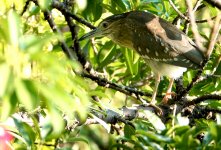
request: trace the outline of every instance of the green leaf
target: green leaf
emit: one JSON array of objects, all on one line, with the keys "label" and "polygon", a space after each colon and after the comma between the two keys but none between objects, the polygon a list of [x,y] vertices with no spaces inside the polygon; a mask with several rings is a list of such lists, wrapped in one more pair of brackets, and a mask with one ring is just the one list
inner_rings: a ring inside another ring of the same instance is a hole
[{"label": "green leaf", "polygon": [[129,138],[133,135],[135,135],[135,128],[133,126],[126,124],[125,125],[124,130],[124,134],[126,138]]},{"label": "green leaf", "polygon": [[7,20],[8,18],[8,30],[9,40],[12,45],[17,46],[19,42],[19,39],[21,35],[21,31],[22,27],[21,26],[22,24],[18,14],[13,10],[10,10],[8,13]]},{"label": "green leaf", "polygon": [[13,118],[15,124],[19,132],[22,136],[26,142],[27,146],[29,147],[33,147],[34,145],[35,140],[36,136],[35,138],[35,133],[32,129],[32,127],[31,127],[26,123],[19,120],[15,118]]},{"label": "green leaf", "polygon": [[52,2],[52,0],[38,0],[38,2],[40,6],[43,10],[47,10]]},{"label": "green leaf", "polygon": [[164,142],[168,143],[172,142],[172,139],[169,137],[161,135],[159,135],[153,132],[140,130],[138,130],[137,129],[136,134],[140,134],[149,138],[152,140],[159,142]]},{"label": "green leaf", "polygon": [[[116,5],[116,6],[120,11],[121,12],[125,12],[126,11],[126,7],[123,1],[124,0],[118,0],[114,1],[110,1]],[[113,5],[113,4],[112,3],[112,5]]]},{"label": "green leaf", "polygon": [[[103,8],[101,7],[102,3],[102,0],[96,0],[90,1],[92,0],[87,0],[87,6],[85,10],[84,10],[82,14],[83,14],[84,17],[88,20],[90,20],[94,22],[98,20],[101,16],[102,14],[102,10]],[[97,11],[94,11],[95,10]]]},{"label": "green leaf", "polygon": [[1,25],[0,28],[0,38],[1,36],[0,41],[2,42],[3,41],[7,43],[9,43],[8,27],[8,22],[5,18],[1,17],[0,18]]},{"label": "green leaf", "polygon": [[[106,42],[102,49],[99,51],[98,57],[100,57],[99,68],[102,68],[106,66],[112,62],[113,62],[113,58],[115,58],[117,51],[115,44],[114,46],[112,42]],[[108,49],[107,50],[107,51],[104,50]]]},{"label": "green leaf", "polygon": [[134,54],[135,56],[134,51],[131,50],[126,48],[122,48],[122,51],[125,57],[126,61],[127,68],[128,68],[131,75],[136,75],[137,73],[137,69],[138,71],[137,67],[134,67],[137,65],[134,65]]},{"label": "green leaf", "polygon": [[145,115],[148,119],[148,120],[153,126],[156,130],[161,131],[166,129],[165,125],[164,124],[159,117],[155,114],[148,110],[144,110],[142,111],[146,114]]},{"label": "green leaf", "polygon": [[87,4],[87,0],[77,0],[74,2],[78,5],[77,6],[80,10],[84,10]]},{"label": "green leaf", "polygon": [[178,135],[180,135],[185,134],[189,129],[190,131],[190,127],[188,126],[175,126],[174,129],[175,129],[175,133]]},{"label": "green leaf", "polygon": [[0,81],[1,84],[0,89],[0,98],[4,96],[6,93],[7,95],[7,91],[10,85],[13,84],[12,81],[12,73],[10,67],[6,64],[2,63],[4,64],[0,64],[0,76],[1,74]]},{"label": "green leaf", "polygon": [[41,36],[31,35],[26,35],[22,36],[19,40],[19,45],[20,49],[26,52],[29,52],[31,54],[36,54],[36,52],[42,51],[43,47],[44,45],[45,47],[45,44],[53,39],[60,38],[56,35],[52,34],[46,34]]},{"label": "green leaf", "polygon": [[46,117],[44,117],[44,120],[42,124],[42,128],[40,128],[41,133],[41,137],[46,140],[56,139],[57,138],[61,136],[65,128],[65,125],[64,120],[62,116],[62,113],[57,109],[53,103],[49,103],[51,104],[47,104],[47,109],[48,111]]},{"label": "green leaf", "polygon": [[84,142],[89,145],[89,141],[86,139],[82,137],[70,137],[72,138],[68,138],[67,141],[68,143],[72,143],[79,142],[79,141]]},{"label": "green leaf", "polygon": [[5,109],[1,109],[0,114],[1,114],[0,118],[1,116],[1,120],[3,120],[3,121],[7,119],[10,115],[14,113],[18,106],[17,104],[18,100],[17,95],[15,93],[14,91],[12,94],[9,94],[2,99],[2,105],[1,107]]},{"label": "green leaf", "polygon": [[215,75],[221,75],[221,64],[220,62],[214,74]]},{"label": "green leaf", "polygon": [[30,11],[30,15],[29,16],[37,15],[40,11],[40,7],[38,6],[33,6]]},{"label": "green leaf", "polygon": [[221,126],[216,124],[213,122],[211,122],[209,128],[210,126],[210,133],[213,138],[217,143],[221,141],[221,133],[219,131],[221,130]]},{"label": "green leaf", "polygon": [[15,86],[16,94],[18,97],[19,102],[23,104],[28,110],[32,110],[37,107],[38,103],[39,103],[37,91],[33,82],[34,81],[28,80],[16,79]]}]

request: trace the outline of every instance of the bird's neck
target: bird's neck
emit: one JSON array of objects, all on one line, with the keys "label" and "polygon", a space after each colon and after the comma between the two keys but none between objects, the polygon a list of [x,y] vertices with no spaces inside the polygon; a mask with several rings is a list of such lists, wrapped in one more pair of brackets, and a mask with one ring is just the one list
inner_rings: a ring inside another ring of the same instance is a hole
[{"label": "bird's neck", "polygon": [[131,41],[132,41],[132,35],[129,27],[122,24],[117,30],[113,31],[111,35],[108,36],[108,38],[109,38],[117,44],[124,47],[131,49],[134,49],[133,44]]}]

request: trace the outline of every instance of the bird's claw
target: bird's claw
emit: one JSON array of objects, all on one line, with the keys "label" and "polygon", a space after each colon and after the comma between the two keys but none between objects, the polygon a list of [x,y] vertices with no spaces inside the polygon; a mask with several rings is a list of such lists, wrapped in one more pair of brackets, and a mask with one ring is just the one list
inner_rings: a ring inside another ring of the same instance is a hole
[{"label": "bird's claw", "polygon": [[167,104],[169,99],[173,99],[171,98],[176,96],[176,93],[174,92],[168,92],[170,93],[166,93],[164,97],[165,98],[163,98],[161,103],[163,104]]},{"label": "bird's claw", "polygon": [[158,106],[152,103],[150,103],[150,107],[151,105],[156,111],[157,115],[162,116],[163,114],[163,113],[162,109]]}]

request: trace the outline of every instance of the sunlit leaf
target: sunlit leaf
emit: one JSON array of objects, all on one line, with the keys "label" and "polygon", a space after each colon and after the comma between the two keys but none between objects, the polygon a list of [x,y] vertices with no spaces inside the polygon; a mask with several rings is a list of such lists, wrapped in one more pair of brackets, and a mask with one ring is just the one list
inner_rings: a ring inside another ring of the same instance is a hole
[{"label": "sunlit leaf", "polygon": [[18,15],[15,11],[11,10],[8,13],[8,28],[9,40],[11,44],[17,46],[19,41],[19,37],[21,36],[22,27],[21,26],[21,21]]},{"label": "sunlit leaf", "polygon": [[16,79],[15,85],[16,95],[18,96],[19,102],[23,104],[28,110],[32,110],[37,107],[38,103],[39,103],[37,91],[33,82],[29,80]]},{"label": "sunlit leaf", "polygon": [[147,117],[149,121],[154,127],[155,129],[161,131],[167,128],[165,126],[164,124],[159,117],[155,114],[148,110],[145,110],[143,111]]},{"label": "sunlit leaf", "polygon": [[15,93],[14,91],[11,95],[9,94],[2,99],[2,108],[3,108],[5,109],[1,109],[0,114],[1,114],[0,118],[1,116],[1,120],[3,120],[3,121],[7,119],[11,114],[15,112],[16,108],[18,107],[17,102],[18,104],[18,99],[16,94]]},{"label": "sunlit leaf", "polygon": [[62,134],[65,128],[64,118],[63,120],[62,115],[62,113],[57,109],[56,108],[53,103],[47,105],[48,107],[47,115],[44,119],[41,125],[43,127],[40,129],[41,133],[41,137],[44,139],[48,139],[48,140],[52,139],[57,138]]},{"label": "sunlit leaf", "polygon": [[32,129],[31,126],[30,126],[26,123],[19,120],[15,118],[14,117],[14,122],[19,132],[22,136],[26,142],[26,143],[28,147],[32,147],[34,144],[35,140],[36,136],[35,138],[35,133]]},{"label": "sunlit leaf", "polygon": [[40,0],[38,1],[40,6],[43,10],[44,10],[48,9],[50,5],[52,2],[52,0]]},{"label": "sunlit leaf", "polygon": [[10,82],[12,79],[12,73],[10,67],[6,64],[2,63],[1,65],[0,63],[0,72],[1,76],[0,81],[1,84],[0,89],[0,98],[5,94],[6,94],[7,89],[10,84],[11,84]]},{"label": "sunlit leaf", "polygon": [[43,46],[53,39],[58,38],[58,36],[50,34],[48,34],[41,36],[31,35],[27,35],[23,36],[19,39],[19,43],[20,49],[26,52],[32,53],[36,54],[36,52],[42,51],[43,47]]}]

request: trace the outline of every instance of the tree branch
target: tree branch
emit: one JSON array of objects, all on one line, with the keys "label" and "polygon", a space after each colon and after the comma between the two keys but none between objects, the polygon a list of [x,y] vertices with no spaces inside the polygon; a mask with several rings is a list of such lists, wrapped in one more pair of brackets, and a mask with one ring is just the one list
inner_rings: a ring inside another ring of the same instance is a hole
[{"label": "tree branch", "polygon": [[21,11],[21,16],[25,13],[28,8],[29,5],[32,0],[27,0],[24,7],[23,8],[22,13]]},{"label": "tree branch", "polygon": [[212,32],[210,38],[210,42],[206,53],[206,57],[209,58],[213,50],[216,43],[217,38],[219,34],[219,32],[221,28],[221,14],[220,11],[216,18],[213,29],[212,28]]},{"label": "tree branch", "polygon": [[66,14],[66,15],[71,17],[80,23],[81,23],[92,29],[93,29],[97,28],[85,20],[70,12],[65,5],[57,0],[53,0],[52,5],[52,7],[58,9],[60,11],[64,14]]},{"label": "tree branch", "polygon": [[[83,73],[82,76],[90,79],[93,81],[94,81],[99,85],[104,87],[113,89],[121,92],[127,95],[135,97],[133,95],[133,94],[142,96],[146,96],[151,97],[152,95],[153,94],[143,92],[138,90],[135,88],[133,88],[126,86],[121,85],[111,82],[104,78],[99,78],[101,77],[94,76],[90,74]],[[162,98],[162,96],[160,95],[157,96]]]},{"label": "tree branch", "polygon": [[205,50],[201,42],[201,37],[198,31],[196,23],[193,9],[192,2],[191,0],[186,0],[187,10],[188,8],[188,13],[190,21],[190,23],[192,30],[195,41],[196,44],[199,49],[203,52],[205,51]]},{"label": "tree branch", "polygon": [[[52,16],[50,12],[46,10],[45,12],[44,10],[44,14],[45,20],[47,20],[52,30],[56,33],[57,33],[61,34],[60,30],[59,30],[53,20]],[[74,59],[73,52],[71,52],[71,51],[68,47],[64,40],[60,40],[60,41],[62,48],[62,49],[67,56],[68,58],[73,59]]]},{"label": "tree branch", "polygon": [[188,101],[184,104],[186,108],[187,107],[191,105],[195,105],[207,100],[221,100],[221,95],[213,94],[214,95],[210,94],[212,95],[204,95],[195,99],[191,100],[193,101]]},{"label": "tree branch", "polygon": [[178,13],[179,17],[180,17],[186,20],[189,20],[189,18],[184,15],[183,14],[183,13],[179,11],[179,10],[175,5],[172,0],[169,0],[170,5],[172,6],[174,10]]},{"label": "tree branch", "polygon": [[215,7],[216,7],[221,10],[221,1],[219,0],[205,0],[205,1]]}]

